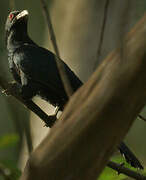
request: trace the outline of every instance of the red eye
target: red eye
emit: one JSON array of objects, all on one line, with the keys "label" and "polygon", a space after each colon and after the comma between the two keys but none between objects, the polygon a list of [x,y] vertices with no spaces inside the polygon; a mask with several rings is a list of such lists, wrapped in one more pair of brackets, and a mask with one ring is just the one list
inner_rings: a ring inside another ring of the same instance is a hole
[{"label": "red eye", "polygon": [[14,16],[13,14],[10,14],[9,17],[10,20],[12,20]]}]

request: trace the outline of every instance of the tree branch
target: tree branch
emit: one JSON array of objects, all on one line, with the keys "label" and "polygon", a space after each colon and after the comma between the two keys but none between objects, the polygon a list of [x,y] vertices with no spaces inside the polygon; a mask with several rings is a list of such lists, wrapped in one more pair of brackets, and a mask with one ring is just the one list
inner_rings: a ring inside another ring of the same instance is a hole
[{"label": "tree branch", "polygon": [[[99,62],[101,54],[103,42],[105,31],[106,24],[107,20],[108,11],[109,7],[109,0],[105,0],[104,12],[103,17],[102,28],[101,26],[100,37],[99,44],[97,52],[97,61]],[[95,61],[94,68],[94,69],[98,68],[96,67],[97,63]]]},{"label": "tree branch", "polygon": [[145,118],[141,115],[139,113],[138,118],[140,118],[142,120],[146,122],[146,118]]},{"label": "tree branch", "polygon": [[0,86],[4,91],[5,92],[6,90],[6,94],[12,95],[14,97],[23,104],[30,110],[35,113],[39,118],[40,116],[41,121],[42,119],[46,126],[47,126],[51,128],[52,126],[55,122],[55,120],[53,119],[51,119],[51,117],[47,115],[44,111],[31,100],[28,100],[26,101],[22,98],[21,97],[17,92],[16,94],[17,90],[17,87],[13,86],[12,88],[12,84],[7,82],[4,78],[0,77]]},{"label": "tree branch", "polygon": [[130,170],[130,169],[118,164],[119,163],[117,163],[110,161],[109,161],[107,165],[109,167],[113,169],[119,173],[117,174],[121,174],[121,173],[126,175],[137,180],[146,180],[146,176],[143,175],[137,172]]},{"label": "tree branch", "polygon": [[70,82],[67,76],[66,77],[66,73],[65,70],[64,65],[60,59],[59,49],[58,48],[55,35],[52,24],[49,12],[47,8],[47,6],[44,0],[41,0],[42,8],[44,16],[46,19],[48,27],[49,32],[51,39],[52,44],[55,52],[56,54],[56,62],[59,72],[60,76],[64,86],[66,92],[69,98],[73,93],[73,90],[72,90]]},{"label": "tree branch", "polygon": [[131,31],[126,38],[126,43],[124,48],[126,57],[121,60],[120,53],[120,48],[111,53],[96,70],[87,83],[86,83],[71,97],[69,102],[61,116],[60,119],[51,130],[49,134],[32,154],[27,164],[24,172],[20,180],[30,180],[34,179],[38,180],[43,179],[49,179],[54,180],[58,179],[63,180],[82,180],[80,179],[89,180],[96,180],[99,175],[107,163],[114,150],[125,136],[138,114],[144,106],[146,102],[146,61],[145,52],[146,42],[145,38],[146,30],[145,26],[146,22],[146,14],[141,21]]}]

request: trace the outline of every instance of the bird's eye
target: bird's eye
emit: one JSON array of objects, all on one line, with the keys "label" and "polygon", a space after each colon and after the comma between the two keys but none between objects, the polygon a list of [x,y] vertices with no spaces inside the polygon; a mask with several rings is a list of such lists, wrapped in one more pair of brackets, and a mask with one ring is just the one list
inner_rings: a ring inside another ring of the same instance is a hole
[{"label": "bird's eye", "polygon": [[12,20],[14,16],[15,15],[11,13],[9,16],[9,19]]}]

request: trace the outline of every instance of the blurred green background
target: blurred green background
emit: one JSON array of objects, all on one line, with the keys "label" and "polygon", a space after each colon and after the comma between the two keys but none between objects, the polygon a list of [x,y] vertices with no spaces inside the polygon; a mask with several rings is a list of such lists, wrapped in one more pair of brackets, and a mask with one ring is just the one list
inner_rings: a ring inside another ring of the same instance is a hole
[{"label": "blurred green background", "polygon": [[[104,7],[105,1],[95,0],[46,0],[48,7],[50,11],[53,24],[56,35],[57,41],[62,59],[69,65],[84,82],[88,79],[97,66],[111,50],[120,45],[121,34],[123,38],[125,32],[129,31],[132,26],[143,16],[146,9],[146,1],[144,0],[136,1],[138,0],[112,0],[110,3],[104,37],[102,50],[100,58],[97,61],[97,52],[103,18]],[[23,140],[26,135],[29,139],[31,135],[30,128],[33,128],[35,121],[31,122],[32,127],[30,127],[30,118],[31,120],[30,112],[21,104],[11,97],[7,97],[0,92],[0,169],[3,169],[10,179],[18,179],[20,172],[18,164],[23,146]],[[39,0],[0,0],[0,59],[0,75],[10,81],[12,80],[11,74],[9,73],[5,40],[5,23],[8,13],[13,9],[21,10],[26,9],[28,10],[30,14],[29,18],[28,31],[32,39],[38,44],[47,48],[52,49],[45,21],[42,12],[41,5]],[[132,127],[125,140],[134,152],[144,165],[146,164],[146,143],[145,139],[146,135],[146,123],[141,120],[137,119]],[[101,180],[110,179],[127,179],[127,177],[120,175],[106,167],[105,171],[100,178]],[[123,158],[119,156],[113,158],[118,162],[124,162]],[[142,113],[146,118],[146,109]],[[37,130],[41,136],[42,130]],[[4,178],[0,174],[0,180]]]}]

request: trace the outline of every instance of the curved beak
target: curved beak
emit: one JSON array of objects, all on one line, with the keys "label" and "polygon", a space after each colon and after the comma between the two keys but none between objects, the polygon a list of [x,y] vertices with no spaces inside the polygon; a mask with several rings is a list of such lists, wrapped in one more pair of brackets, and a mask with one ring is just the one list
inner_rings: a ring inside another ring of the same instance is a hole
[{"label": "curved beak", "polygon": [[27,10],[24,10],[20,12],[16,17],[17,21],[18,20],[22,18],[27,17],[29,13],[28,12]]}]

